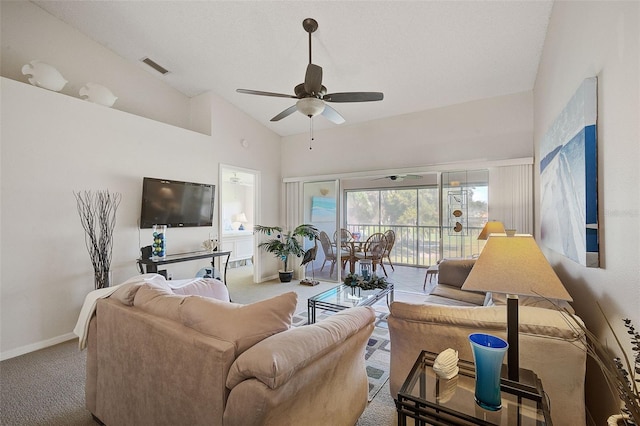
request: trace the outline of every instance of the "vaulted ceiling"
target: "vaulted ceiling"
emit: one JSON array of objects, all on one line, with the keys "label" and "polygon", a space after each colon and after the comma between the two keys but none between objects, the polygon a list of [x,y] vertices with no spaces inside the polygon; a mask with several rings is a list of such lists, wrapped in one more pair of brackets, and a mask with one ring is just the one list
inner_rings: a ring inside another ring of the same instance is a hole
[{"label": "vaulted ceiling", "polygon": [[[323,68],[323,83],[330,92],[375,91],[384,93],[384,100],[376,102],[330,104],[347,120],[342,126],[485,98],[532,90],[553,3],[548,1],[158,1],[35,1],[35,3],[58,18],[190,97],[209,91],[214,92],[282,136],[309,131],[309,119],[297,112],[275,123],[268,120],[296,103],[295,99],[258,96],[236,93],[237,87],[294,95],[294,86],[303,82],[308,61],[308,36],[301,23],[310,16],[319,22],[319,28],[312,36],[312,61]],[[139,61],[147,56],[171,72],[163,76]],[[313,119],[316,130],[338,126],[321,116]]]}]

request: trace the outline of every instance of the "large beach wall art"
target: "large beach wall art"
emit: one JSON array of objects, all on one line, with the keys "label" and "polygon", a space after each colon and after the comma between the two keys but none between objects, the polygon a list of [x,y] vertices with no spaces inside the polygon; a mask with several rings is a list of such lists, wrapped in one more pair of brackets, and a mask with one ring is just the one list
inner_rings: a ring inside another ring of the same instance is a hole
[{"label": "large beach wall art", "polygon": [[599,267],[598,208],[597,177],[597,79],[593,77],[584,80],[576,92],[548,130],[540,143],[541,237],[542,244],[580,264],[589,267]]}]

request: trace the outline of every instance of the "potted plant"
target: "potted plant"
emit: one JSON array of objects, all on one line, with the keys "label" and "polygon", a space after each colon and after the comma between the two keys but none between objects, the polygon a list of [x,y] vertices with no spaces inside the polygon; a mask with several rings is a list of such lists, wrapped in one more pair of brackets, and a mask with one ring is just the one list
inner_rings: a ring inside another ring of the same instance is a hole
[{"label": "potted plant", "polygon": [[259,243],[258,247],[272,254],[283,262],[283,269],[279,270],[280,282],[290,282],[293,275],[293,270],[289,268],[289,257],[292,255],[301,257],[305,252],[302,244],[298,237],[308,238],[313,241],[318,237],[319,231],[315,226],[308,224],[301,224],[291,231],[285,231],[280,227],[276,227],[256,225],[253,232],[275,237]]},{"label": "potted plant", "polygon": [[606,382],[613,395],[619,397],[622,404],[621,413],[611,416],[608,420],[608,425],[640,425],[640,335],[628,318],[623,320],[626,330],[632,346],[632,358],[626,354],[622,344],[600,305],[596,304],[614,338],[617,347],[622,354],[622,358],[612,356],[606,343],[601,342],[597,336],[587,329],[583,323],[575,318],[568,310],[562,309],[569,324],[577,331],[583,331],[583,340],[587,353],[599,366]]}]

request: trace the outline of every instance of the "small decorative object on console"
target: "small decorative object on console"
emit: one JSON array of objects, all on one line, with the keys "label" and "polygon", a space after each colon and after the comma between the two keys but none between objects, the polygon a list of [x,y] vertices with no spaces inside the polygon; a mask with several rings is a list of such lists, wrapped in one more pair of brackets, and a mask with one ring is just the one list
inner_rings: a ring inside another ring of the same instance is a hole
[{"label": "small decorative object on console", "polygon": [[203,240],[202,247],[206,250],[212,252],[216,250],[218,244],[218,240],[214,238],[210,238],[204,241]]},{"label": "small decorative object on console", "polygon": [[446,379],[450,379],[457,375],[459,371],[459,367],[457,366],[459,358],[458,357],[458,351],[451,348],[448,348],[440,353],[436,358],[433,364],[433,369],[436,374],[441,378]]},{"label": "small decorative object on console", "polygon": [[166,256],[166,235],[167,225],[153,225],[153,259],[164,259]]}]

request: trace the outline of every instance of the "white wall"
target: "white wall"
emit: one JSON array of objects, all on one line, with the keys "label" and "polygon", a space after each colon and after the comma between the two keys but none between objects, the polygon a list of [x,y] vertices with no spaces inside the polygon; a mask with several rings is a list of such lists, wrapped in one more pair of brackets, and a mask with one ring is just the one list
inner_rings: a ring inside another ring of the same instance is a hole
[{"label": "white wall", "polygon": [[[1,240],[2,268],[1,272],[2,358],[10,357],[68,337],[74,325],[85,295],[93,289],[93,272],[84,243],[84,234],[77,214],[73,191],[106,189],[123,193],[123,199],[118,211],[112,265],[113,281],[117,283],[137,274],[135,260],[139,255],[139,247],[151,243],[151,230],[138,231],[137,224],[140,212],[142,176],[151,176],[218,184],[218,163],[233,163],[262,170],[262,198],[271,199],[279,197],[279,137],[221,100],[215,105],[213,121],[221,136],[211,137],[7,79],[2,78],[2,111],[1,156],[2,197]],[[208,237],[211,227],[168,230],[168,253],[198,250],[201,242]],[[207,261],[183,263],[169,268],[175,278],[191,277]],[[272,222],[278,219],[277,203],[265,203],[262,215]],[[235,141],[244,138],[261,141],[249,147],[250,154]]]},{"label": "white wall", "polygon": [[[620,319],[631,318],[637,329],[640,325],[640,178],[638,166],[640,162],[640,83],[639,57],[640,47],[640,2],[555,2],[534,91],[534,113],[535,149],[538,154],[540,141],[556,117],[585,78],[598,76],[598,117],[597,121],[598,175],[601,269],[585,268],[550,250],[544,251],[575,300],[574,306],[591,330],[608,342],[611,347],[615,346],[597,309],[596,302],[600,304],[617,330],[617,334],[627,344],[629,340]],[[594,365],[589,364],[587,378],[587,405],[596,424],[604,424],[607,416],[616,412],[617,402],[611,398]],[[536,184],[536,221],[538,230],[540,202],[539,163],[537,159],[535,168]],[[631,355],[629,344],[626,352]]]},{"label": "white wall", "polygon": [[[271,223],[279,219],[280,170],[279,137],[216,95],[208,93],[189,99],[135,63],[125,60],[29,2],[2,1],[1,6],[2,127],[1,132],[2,189],[0,306],[2,322],[1,327],[0,357],[4,359],[69,338],[85,295],[93,289],[93,275],[72,191],[109,189],[124,194],[118,211],[112,267],[113,281],[117,283],[137,273],[134,260],[139,256],[139,247],[151,243],[151,230],[138,231],[137,222],[140,212],[142,176],[149,176],[217,184],[220,162],[261,171],[260,197],[276,202],[265,203],[259,214]],[[69,81],[60,94],[29,85],[20,67],[35,58],[55,65]],[[168,230],[168,253],[197,250],[202,241],[219,230],[208,228]],[[104,84],[120,97],[112,109],[79,100],[78,89],[88,81]],[[172,265],[168,270],[176,278],[192,276],[206,261]],[[242,138],[252,142],[247,149],[240,144]],[[214,226],[218,226],[217,201]],[[199,133],[186,130],[190,126]]]},{"label": "white wall", "polygon": [[[477,160],[499,160],[533,156],[532,94],[528,92],[487,99],[350,126],[346,123],[331,129],[315,133],[315,139],[309,151],[309,134],[301,134],[283,138],[282,172],[285,177],[303,176],[429,165]],[[299,114],[289,119],[300,119]],[[324,120],[322,116],[313,120]]]}]

